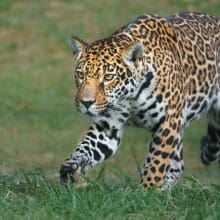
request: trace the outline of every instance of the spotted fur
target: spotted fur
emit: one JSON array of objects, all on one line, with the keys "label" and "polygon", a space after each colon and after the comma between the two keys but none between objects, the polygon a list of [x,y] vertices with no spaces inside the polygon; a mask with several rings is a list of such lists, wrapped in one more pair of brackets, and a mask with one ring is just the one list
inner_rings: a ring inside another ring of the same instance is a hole
[{"label": "spotted fur", "polygon": [[207,134],[201,141],[201,160],[208,165],[212,160],[219,159],[220,151],[220,91],[219,87],[220,77],[220,21],[217,17],[195,13],[181,13],[169,17],[163,18],[156,15],[142,15],[107,38],[88,44],[75,37],[71,38],[71,44],[76,61],[75,78],[77,86],[76,105],[79,111],[90,116],[93,122],[87,133],[76,147],[73,154],[68,157],[61,166],[60,173],[61,182],[66,183],[68,178],[77,183],[79,175],[83,174],[92,167],[105,160],[115,153],[120,145],[124,126],[127,124],[144,128],[152,132],[152,140],[149,148],[149,152],[141,174],[141,182],[146,189],[156,185],[160,187],[168,187],[178,181],[184,168],[183,157],[183,138],[185,125],[194,119],[198,118],[204,113],[208,112],[208,129]]}]

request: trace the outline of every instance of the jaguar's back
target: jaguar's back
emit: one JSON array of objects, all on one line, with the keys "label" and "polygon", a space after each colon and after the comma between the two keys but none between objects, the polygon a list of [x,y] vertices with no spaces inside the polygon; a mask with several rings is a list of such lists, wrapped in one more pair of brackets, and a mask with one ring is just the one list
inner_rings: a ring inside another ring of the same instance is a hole
[{"label": "jaguar's back", "polygon": [[[171,23],[175,31],[179,48],[179,53],[181,57],[181,64],[186,77],[187,93],[187,102],[185,108],[185,117],[187,122],[197,117],[202,113],[208,110],[209,107],[214,100],[218,91],[219,84],[215,81],[219,81],[220,75],[220,19],[213,16],[196,13],[181,13],[167,18],[168,22]],[[215,85],[214,87],[210,85]]]}]

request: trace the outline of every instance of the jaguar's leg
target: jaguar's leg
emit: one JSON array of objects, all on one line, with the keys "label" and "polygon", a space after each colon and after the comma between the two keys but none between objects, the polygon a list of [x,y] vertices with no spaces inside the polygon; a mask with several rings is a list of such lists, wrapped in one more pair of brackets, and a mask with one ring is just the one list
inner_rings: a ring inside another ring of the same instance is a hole
[{"label": "jaguar's leg", "polygon": [[61,166],[60,173],[60,177],[61,183],[65,184],[69,178],[73,183],[77,182],[80,175],[85,173],[88,169],[103,161],[116,152],[116,151],[120,144],[121,140],[122,132],[122,127],[118,128],[115,126],[111,126],[107,121],[102,121],[98,123],[95,123],[89,128],[87,133],[75,149],[74,153],[69,156],[64,162]]},{"label": "jaguar's leg", "polygon": [[207,135],[202,138],[201,143],[201,149],[200,156],[201,160],[205,165],[209,165],[211,161],[213,161],[217,159],[220,161],[220,109],[217,109],[218,105],[215,105],[208,113],[208,122]]},{"label": "jaguar's leg", "polygon": [[150,151],[148,155],[146,163],[144,165],[142,173],[142,182],[145,188],[149,188],[155,185],[162,188],[167,187],[174,184],[179,181],[182,172],[184,167],[183,165],[182,144],[183,129],[181,124],[182,124],[181,120],[177,120],[176,122],[166,122],[153,134],[153,138],[152,142],[150,146]]}]

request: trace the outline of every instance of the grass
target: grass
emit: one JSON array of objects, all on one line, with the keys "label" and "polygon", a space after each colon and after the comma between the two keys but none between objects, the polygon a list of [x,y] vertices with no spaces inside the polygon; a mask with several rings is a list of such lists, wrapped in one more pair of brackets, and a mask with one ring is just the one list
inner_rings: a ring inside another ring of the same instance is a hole
[{"label": "grass", "polygon": [[137,182],[131,179],[126,179],[123,184],[118,185],[106,183],[103,179],[103,173],[97,176],[95,180],[89,182],[86,188],[75,188],[70,185],[65,189],[47,178],[41,170],[37,170],[30,172],[20,172],[13,177],[3,176],[0,182],[0,209],[1,215],[0,219],[13,219],[16,215],[16,219],[109,219],[219,219],[220,215],[219,211],[220,205],[220,186],[212,184],[208,186],[203,186],[194,180],[184,183],[180,186],[175,186],[172,190],[159,192],[154,189],[144,192],[140,187]]},{"label": "grass", "polygon": [[90,42],[108,35],[133,19],[143,13],[156,13],[162,15],[167,15],[180,11],[199,11],[216,15],[220,14],[220,2],[216,0],[202,1],[198,0],[184,1],[169,0],[147,1],[114,0],[105,2],[101,0],[91,1],[81,0],[25,1],[0,0],[0,37],[1,41],[0,50],[1,54],[0,59],[1,72],[0,77],[0,219],[129,219],[197,219],[219,219],[220,211],[219,186],[220,182],[219,173],[219,166],[215,162],[209,167],[203,166],[199,160],[199,143],[206,130],[205,120],[195,122],[187,129],[184,144],[184,152],[186,168],[181,184],[166,192],[158,192],[154,190],[144,193],[138,184],[139,178],[138,168],[142,166],[147,154],[150,137],[144,130],[131,128],[126,129],[122,146],[115,156],[93,170],[86,177],[89,186],[83,188],[74,188],[70,186],[65,190],[59,186],[58,172],[60,164],[63,160],[73,149],[88,126],[89,122],[74,109],[73,100],[75,90],[72,73],[72,55],[68,45],[68,37],[72,34],[77,35],[86,41]]}]

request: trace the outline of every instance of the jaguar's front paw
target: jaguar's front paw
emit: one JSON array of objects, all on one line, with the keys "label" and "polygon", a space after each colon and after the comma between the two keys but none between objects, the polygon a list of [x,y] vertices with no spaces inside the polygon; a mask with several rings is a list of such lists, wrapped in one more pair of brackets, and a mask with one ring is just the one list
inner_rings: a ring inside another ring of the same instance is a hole
[{"label": "jaguar's front paw", "polygon": [[85,163],[82,163],[82,161],[76,160],[72,159],[74,158],[69,158],[71,159],[67,159],[61,166],[60,171],[60,180],[61,184],[66,185],[69,180],[72,182],[70,183],[77,183],[79,179],[80,175],[84,174],[85,172]]}]

